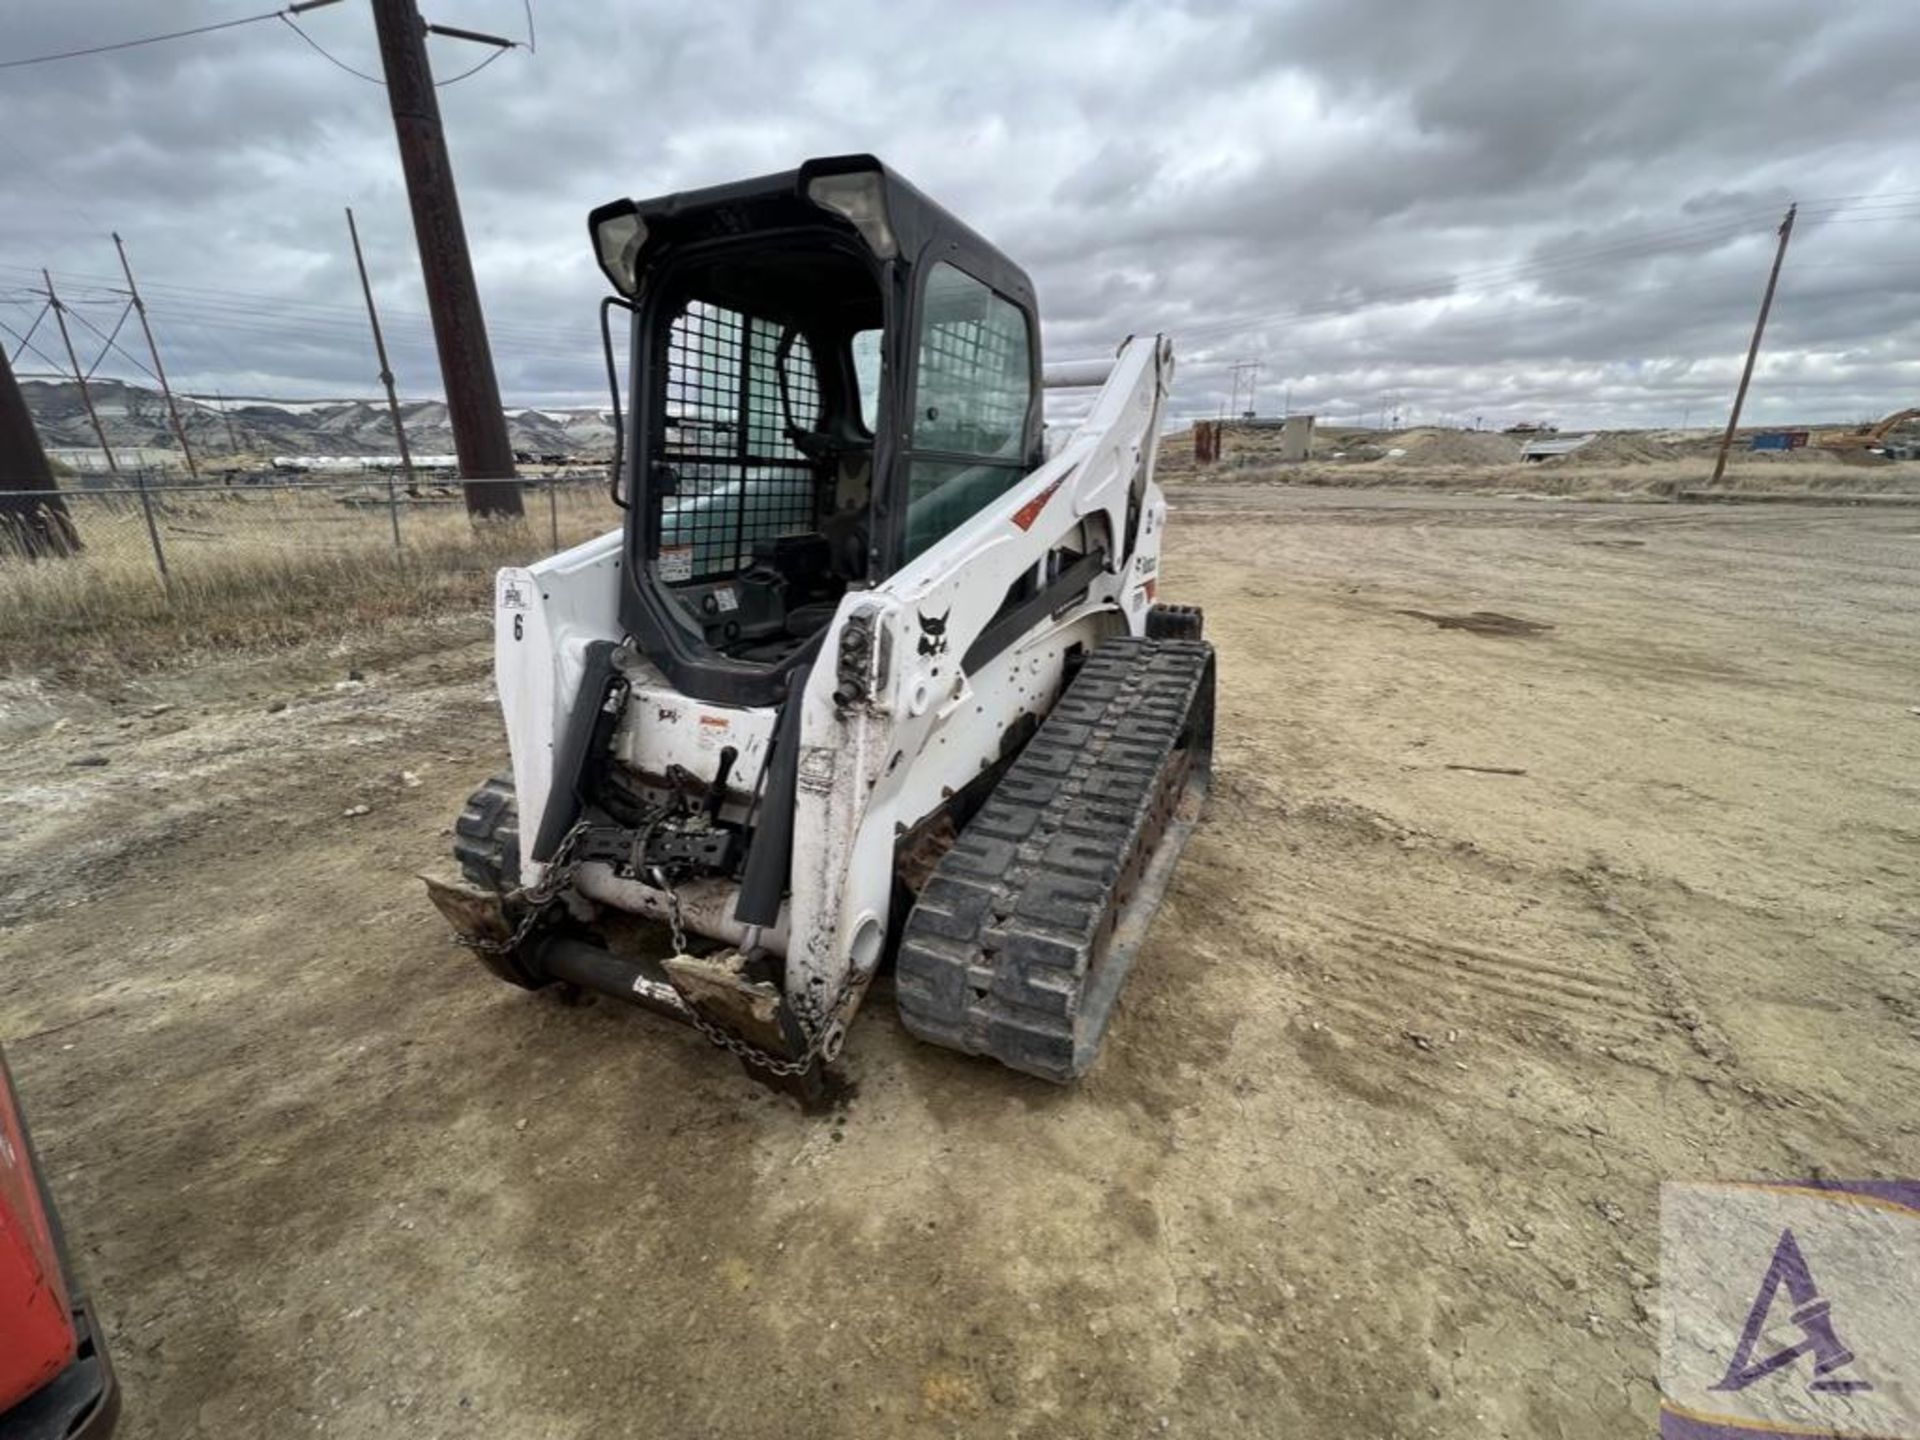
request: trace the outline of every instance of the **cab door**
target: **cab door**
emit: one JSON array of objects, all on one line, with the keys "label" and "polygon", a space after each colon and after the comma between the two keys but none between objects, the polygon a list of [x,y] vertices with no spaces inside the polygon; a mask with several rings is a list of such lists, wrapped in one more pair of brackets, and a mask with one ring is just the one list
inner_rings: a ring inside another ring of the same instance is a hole
[{"label": "cab door", "polygon": [[1029,313],[954,263],[940,259],[923,271],[917,307],[911,399],[902,426],[903,501],[895,568],[908,563],[1013,486],[1032,467],[1038,408],[1036,345]]}]

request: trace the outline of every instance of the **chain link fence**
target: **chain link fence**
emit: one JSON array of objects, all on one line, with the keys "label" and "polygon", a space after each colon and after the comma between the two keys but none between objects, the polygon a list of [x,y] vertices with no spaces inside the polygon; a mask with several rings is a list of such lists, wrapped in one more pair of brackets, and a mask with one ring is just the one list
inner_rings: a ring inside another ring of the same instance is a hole
[{"label": "chain link fence", "polygon": [[178,476],[131,472],[100,481],[65,479],[57,491],[0,491],[0,666],[138,650],[143,654],[216,645],[285,641],[396,617],[487,608],[494,568],[530,562],[620,526],[603,471],[526,477],[519,482],[525,514],[512,519],[471,517],[459,485],[383,475],[188,481]]},{"label": "chain link fence", "polygon": [[514,521],[472,519],[458,484],[421,483],[409,489],[396,475],[334,480],[309,478],[190,483],[173,476],[132,471],[106,483],[69,482],[56,491],[0,491],[0,569],[57,557],[88,565],[144,569],[163,590],[198,573],[248,562],[387,558],[396,565],[460,551],[468,541],[492,554],[511,533],[526,537],[526,560],[581,542],[620,524],[602,474],[562,474],[520,480],[525,515]]}]

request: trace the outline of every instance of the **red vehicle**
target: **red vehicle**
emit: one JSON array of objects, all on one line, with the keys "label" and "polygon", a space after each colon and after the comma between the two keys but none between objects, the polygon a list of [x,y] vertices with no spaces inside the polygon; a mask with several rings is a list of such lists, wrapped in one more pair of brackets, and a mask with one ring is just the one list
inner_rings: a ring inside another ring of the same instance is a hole
[{"label": "red vehicle", "polygon": [[3,1060],[0,1056],[0,1440],[90,1440],[110,1434],[118,1413],[118,1390],[90,1310],[71,1282],[57,1215],[37,1172],[34,1151]]}]

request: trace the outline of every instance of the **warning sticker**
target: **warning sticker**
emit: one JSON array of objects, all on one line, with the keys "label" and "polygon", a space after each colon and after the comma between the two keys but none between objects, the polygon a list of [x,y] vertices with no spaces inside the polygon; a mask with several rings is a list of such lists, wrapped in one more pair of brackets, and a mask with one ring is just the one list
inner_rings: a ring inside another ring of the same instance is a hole
[{"label": "warning sticker", "polygon": [[723,716],[704,713],[699,715],[696,731],[696,743],[701,750],[716,750],[728,740],[731,730],[731,721]]},{"label": "warning sticker", "polygon": [[505,610],[531,610],[532,584],[529,579],[504,574],[499,577],[498,588],[498,608]]},{"label": "warning sticker", "polygon": [[667,583],[683,582],[692,579],[693,569],[694,547],[690,545],[663,547],[658,554],[657,572],[660,579]]},{"label": "warning sticker", "polygon": [[732,587],[728,586],[715,590],[713,594],[718,610],[723,613],[737,611],[739,607],[739,600],[736,592]]}]

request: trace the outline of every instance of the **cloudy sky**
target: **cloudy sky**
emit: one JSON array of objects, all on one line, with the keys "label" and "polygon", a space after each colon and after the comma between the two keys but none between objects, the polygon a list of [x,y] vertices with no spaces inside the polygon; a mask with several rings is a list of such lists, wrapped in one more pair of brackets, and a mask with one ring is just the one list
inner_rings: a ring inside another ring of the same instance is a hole
[{"label": "cloudy sky", "polygon": [[[1051,358],[1100,354],[1128,331],[1168,330],[1181,353],[1175,412],[1214,415],[1255,359],[1259,411],[1309,410],[1334,419],[1553,419],[1564,425],[1706,424],[1724,415],[1786,203],[1802,205],[1749,414],[1754,420],[1851,420],[1916,402],[1920,335],[1920,7],[1911,0],[1506,0],[1107,4],[1089,0],[628,0],[611,5],[514,0],[423,0],[433,20],[537,41],[440,93],[504,393],[512,404],[592,402],[603,393],[593,307],[604,286],[585,245],[583,215],[602,200],[711,184],[854,149],[877,152],[1023,262],[1037,281]],[[438,394],[438,379],[384,93],[339,66],[378,71],[364,0],[300,17],[337,66],[276,20],[150,47],[0,71],[0,322],[25,332],[41,265],[102,330],[117,317],[111,228],[125,236],[176,381],[189,390],[298,397],[370,394],[375,382],[341,209],[356,207],[407,396]],[[257,14],[263,0],[67,0],[3,7],[0,61]],[[451,78],[490,52],[436,38],[436,73]],[[33,344],[57,358],[58,337],[43,325]],[[140,377],[115,354],[101,372]]]}]

